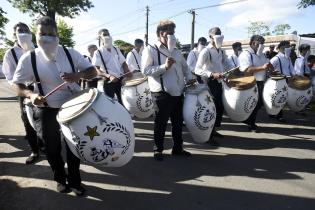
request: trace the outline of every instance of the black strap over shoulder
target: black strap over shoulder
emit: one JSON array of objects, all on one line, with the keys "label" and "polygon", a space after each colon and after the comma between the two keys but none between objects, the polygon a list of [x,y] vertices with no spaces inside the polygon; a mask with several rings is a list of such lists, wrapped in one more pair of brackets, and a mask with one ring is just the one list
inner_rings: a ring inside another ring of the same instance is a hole
[{"label": "black strap over shoulder", "polygon": [[120,57],[117,49],[115,49],[117,48],[113,46],[113,47],[115,50],[118,57],[118,62],[120,59]]},{"label": "black strap over shoulder", "polygon": [[62,46],[65,52],[71,66],[73,73],[75,73],[75,70],[72,58],[68,50],[65,46]]},{"label": "black strap over shoulder", "polygon": [[131,52],[133,55],[137,65],[139,69],[140,70],[141,70],[140,66],[134,53],[131,51]]},{"label": "black strap over shoulder", "polygon": [[[161,65],[161,61],[160,52],[156,44],[155,46],[158,53],[158,65]],[[162,75],[160,75],[160,80],[162,91],[165,92],[164,83]]]},{"label": "black strap over shoulder", "polygon": [[244,51],[246,51],[250,54],[251,58],[252,67],[253,65],[254,67],[253,57],[252,53],[250,51],[246,50]]},{"label": "black strap over shoulder", "polygon": [[[44,96],[44,92],[42,87],[38,73],[36,61],[36,57],[35,52],[33,49],[31,52],[31,60],[33,71],[35,77],[36,83],[38,87],[39,93],[43,96]],[[44,104],[45,106],[49,106],[48,105],[45,101]]]},{"label": "black strap over shoulder", "polygon": [[16,63],[17,65],[18,63],[18,61],[16,53],[14,49],[15,48],[11,48],[11,50],[10,50],[14,59]]},{"label": "black strap over shoulder", "polygon": [[104,60],[102,54],[100,50],[98,50],[99,53],[103,64],[105,69],[106,74],[108,74],[108,72],[105,61]]},{"label": "black strap over shoulder", "polygon": [[195,53],[196,52],[191,52],[193,53],[196,60],[197,62],[197,57]]},{"label": "black strap over shoulder", "polygon": [[235,67],[237,67],[237,66],[234,60],[233,56],[231,56],[233,62]]},{"label": "black strap over shoulder", "polygon": [[281,59],[277,56],[276,56],[279,62],[280,68],[280,73],[283,74],[282,66]]}]

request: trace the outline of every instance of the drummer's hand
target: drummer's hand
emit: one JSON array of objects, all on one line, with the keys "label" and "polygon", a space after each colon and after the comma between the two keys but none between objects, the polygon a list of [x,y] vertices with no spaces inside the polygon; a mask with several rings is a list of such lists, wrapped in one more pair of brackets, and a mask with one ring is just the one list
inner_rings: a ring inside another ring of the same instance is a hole
[{"label": "drummer's hand", "polygon": [[220,73],[212,73],[211,76],[213,79],[219,79],[223,77],[224,76]]},{"label": "drummer's hand", "polygon": [[176,62],[173,58],[169,57],[167,57],[165,62],[165,66],[166,70],[170,69],[172,65]]},{"label": "drummer's hand", "polygon": [[126,71],[125,76],[129,78],[132,77],[133,73],[130,71],[128,72],[127,73]]},{"label": "drummer's hand", "polygon": [[38,94],[34,93],[32,95],[31,93],[30,99],[32,103],[32,104],[36,105],[40,105],[44,103],[46,101],[44,97]]},{"label": "drummer's hand", "polygon": [[119,80],[114,76],[110,76],[109,79],[111,82],[117,82]]},{"label": "drummer's hand", "polygon": [[60,76],[62,80],[70,83],[77,82],[80,80],[80,74],[79,72],[77,73],[64,73],[61,75]]},{"label": "drummer's hand", "polygon": [[189,86],[193,85],[197,80],[195,79],[190,79],[192,80],[187,81],[186,85]]},{"label": "drummer's hand", "polygon": [[262,67],[263,70],[268,70],[269,68],[272,69],[273,68],[272,64],[268,63],[265,63]]}]

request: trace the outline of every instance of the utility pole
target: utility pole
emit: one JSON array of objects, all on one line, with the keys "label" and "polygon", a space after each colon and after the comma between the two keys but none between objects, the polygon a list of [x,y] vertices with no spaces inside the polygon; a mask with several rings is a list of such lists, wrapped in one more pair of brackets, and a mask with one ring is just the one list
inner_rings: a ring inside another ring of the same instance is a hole
[{"label": "utility pole", "polygon": [[148,30],[149,22],[148,24],[149,18],[149,13],[150,9],[149,11],[149,6],[146,6],[146,28],[145,41],[146,47],[148,44]]},{"label": "utility pole", "polygon": [[192,9],[188,12],[191,14],[192,14],[192,21],[191,36],[191,51],[194,47],[194,41],[195,27],[195,11],[196,10]]}]

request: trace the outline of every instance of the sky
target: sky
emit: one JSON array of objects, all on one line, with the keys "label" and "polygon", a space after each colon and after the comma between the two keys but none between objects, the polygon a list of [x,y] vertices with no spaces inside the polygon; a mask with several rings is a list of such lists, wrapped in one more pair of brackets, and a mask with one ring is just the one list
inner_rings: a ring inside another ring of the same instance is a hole
[{"label": "sky", "polygon": [[[74,30],[74,40],[76,44],[74,48],[85,54],[87,53],[86,48],[88,44],[97,44],[96,38],[98,29],[107,28],[110,32],[114,40],[121,39],[128,42],[133,43],[136,38],[144,39],[145,29],[145,8],[148,4],[150,10],[149,15],[149,43],[153,43],[157,40],[155,32],[157,24],[160,20],[167,19],[173,20],[176,24],[176,36],[182,44],[189,44],[191,39],[191,29],[192,15],[187,12],[191,9],[196,9],[195,41],[202,36],[208,38],[208,31],[211,27],[218,26],[221,28],[226,40],[243,39],[248,38],[247,27],[250,21],[263,21],[271,25],[271,29],[274,25],[288,23],[292,28],[287,32],[297,31],[299,34],[314,33],[315,6],[311,6],[305,9],[298,9],[297,6],[300,0],[249,0],[228,5],[197,9],[200,8],[235,1],[237,0],[114,0],[92,0],[94,7],[86,12],[82,12],[73,19],[59,17],[66,21]],[[5,30],[8,37],[12,39],[13,25],[20,21],[30,25],[33,19],[27,14],[23,14],[13,7],[5,0],[0,0],[0,5],[7,14],[5,15],[10,21],[6,25]]]}]

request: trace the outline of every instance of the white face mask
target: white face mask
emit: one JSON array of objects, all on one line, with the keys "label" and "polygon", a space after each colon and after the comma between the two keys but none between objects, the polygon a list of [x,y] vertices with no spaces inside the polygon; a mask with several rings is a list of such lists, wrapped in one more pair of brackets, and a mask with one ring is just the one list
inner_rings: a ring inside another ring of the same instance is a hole
[{"label": "white face mask", "polygon": [[58,50],[59,38],[55,36],[37,36],[37,40],[38,48],[42,51],[44,56],[47,60],[51,61],[55,60]]},{"label": "white face mask", "polygon": [[110,49],[112,46],[112,37],[110,36],[102,36],[101,39],[105,48],[108,49]]},{"label": "white face mask", "polygon": [[289,58],[291,53],[291,47],[286,48],[284,49],[284,53],[287,58]]},{"label": "white face mask", "polygon": [[222,35],[214,35],[213,38],[214,42],[216,46],[216,48],[219,48],[217,49],[221,48],[223,42],[224,36]]},{"label": "white face mask", "polygon": [[17,37],[18,44],[22,47],[21,48],[27,51],[33,49],[34,47],[33,43],[32,42],[32,35],[28,33],[18,33],[16,37]]},{"label": "white face mask", "polygon": [[175,48],[176,46],[176,39],[175,35],[167,35],[167,40],[168,38],[167,42],[168,48],[171,53]]},{"label": "white face mask", "polygon": [[200,53],[202,50],[203,48],[204,50],[205,46],[201,44],[198,44],[197,51]]},{"label": "white face mask", "polygon": [[264,44],[259,44],[259,46],[257,50],[257,53],[255,53],[259,56],[263,54],[264,46],[265,48]]},{"label": "white face mask", "polygon": [[144,50],[144,46],[141,46],[140,51],[139,49],[139,54],[142,54],[143,50]]}]

